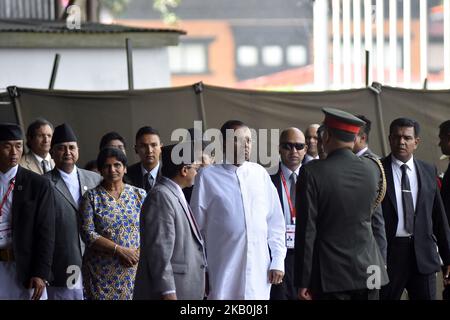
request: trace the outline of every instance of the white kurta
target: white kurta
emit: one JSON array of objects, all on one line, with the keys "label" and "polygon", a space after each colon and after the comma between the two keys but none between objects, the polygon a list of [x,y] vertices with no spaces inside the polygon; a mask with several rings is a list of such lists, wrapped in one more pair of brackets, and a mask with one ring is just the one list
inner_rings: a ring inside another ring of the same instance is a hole
[{"label": "white kurta", "polygon": [[[210,287],[209,299],[269,299],[271,286],[268,280],[268,272],[273,269],[284,271],[284,260],[286,252],[285,241],[285,223],[277,192],[271,181],[270,177],[263,167],[255,163],[245,162],[241,167],[225,164],[210,166],[201,170],[196,177],[191,202],[191,206],[200,229],[205,239]],[[272,259],[270,259],[269,247],[271,251]]]}]

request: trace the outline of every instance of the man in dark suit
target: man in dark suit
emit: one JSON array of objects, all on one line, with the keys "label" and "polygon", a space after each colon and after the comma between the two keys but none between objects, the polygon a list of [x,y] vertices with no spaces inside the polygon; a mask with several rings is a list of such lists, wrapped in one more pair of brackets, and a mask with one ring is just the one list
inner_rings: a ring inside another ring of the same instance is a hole
[{"label": "man in dark suit", "polygon": [[160,158],[162,144],[160,138],[159,132],[151,127],[146,126],[139,129],[136,135],[135,144],[135,151],[138,155],[141,161],[127,168],[127,180],[134,186],[145,189],[148,193],[161,175]]},{"label": "man in dark suit", "polygon": [[[368,118],[363,115],[357,115],[355,116],[366,123],[360,128],[360,129],[356,137],[354,146],[352,151],[358,156],[373,157],[379,159],[380,157],[371,151],[368,145],[369,140],[369,136],[371,128],[371,122]],[[387,257],[387,244],[385,227],[383,215],[381,205],[374,209],[375,210],[372,216],[372,227],[375,238],[385,261],[386,261]]]},{"label": "man in dark suit", "polygon": [[141,253],[136,278],[133,298],[139,300],[143,299],[184,300],[202,300],[205,295],[205,281],[206,259],[204,243],[191,209],[183,194],[182,189],[193,185],[195,177],[199,168],[199,164],[194,163],[193,143],[184,143],[184,150],[191,149],[191,161],[178,164],[172,160],[173,145],[164,147],[162,153],[163,166],[162,171],[163,175],[151,192],[151,196],[146,198],[141,211]]},{"label": "man in dark suit", "polygon": [[[387,194],[382,203],[388,244],[387,265],[390,283],[381,290],[381,298],[387,300],[399,300],[405,288],[411,300],[431,300],[436,299],[436,274],[440,269],[440,255],[445,266],[444,277],[448,276],[450,268],[450,230],[440,195],[437,182],[437,171],[435,167],[414,158],[413,154],[419,143],[420,126],[415,120],[404,118],[399,118],[390,123],[389,138],[391,154],[382,159],[387,181]],[[438,255],[436,248],[436,243],[439,249]]]},{"label": "man in dark suit", "polygon": [[51,268],[54,246],[55,226],[54,207],[54,194],[49,182],[41,176],[18,165],[23,152],[23,138],[21,128],[14,124],[1,123],[0,128],[0,277],[0,299],[30,299],[37,300],[46,298],[46,285],[51,275]]},{"label": "man in dark suit", "polygon": [[285,260],[285,275],[282,284],[273,284],[271,288],[271,300],[298,300],[297,290],[294,284],[294,255],[295,233],[295,222],[296,218],[295,205],[296,204],[295,193],[297,180],[301,167],[302,161],[305,155],[307,148],[305,142],[305,137],[301,130],[293,127],[285,129],[281,132],[279,140],[279,149],[280,159],[279,170],[275,175],[271,175],[271,179],[277,190],[285,218],[286,226],[286,242],[287,252]]},{"label": "man in dark suit", "polygon": [[[450,157],[450,119],[440,124],[439,140],[439,145],[441,149],[443,155],[446,155]],[[450,223],[450,162],[442,180],[441,194],[449,223]],[[446,300],[450,300],[450,279],[446,278],[448,279],[444,279],[444,284],[445,288],[443,294],[443,298]]]},{"label": "man in dark suit", "polygon": [[305,139],[307,147],[307,151],[303,160],[303,164],[305,164],[313,160],[318,159],[319,159],[319,154],[317,146],[317,139],[318,141],[317,131],[320,126],[319,124],[311,124],[305,131]]},{"label": "man in dark suit", "polygon": [[83,300],[83,295],[80,274],[84,244],[80,242],[78,223],[78,212],[79,202],[83,194],[89,189],[96,187],[102,179],[100,175],[77,167],[76,163],[79,157],[79,150],[76,136],[71,127],[65,123],[55,128],[52,141],[51,154],[55,162],[55,168],[44,176],[51,182],[55,190],[55,208],[56,224],[55,247],[52,269],[53,278],[48,289],[48,296],[50,300]]},{"label": "man in dark suit", "polygon": [[384,193],[378,189],[383,177],[381,168],[376,159],[362,158],[358,157],[352,152],[355,136],[364,122],[347,112],[330,108],[324,108],[325,117],[322,137],[323,147],[328,155],[325,160],[312,161],[302,167],[297,186],[297,220],[295,238],[295,284],[299,289],[299,298],[303,300],[318,299],[354,299],[358,300],[378,298],[378,289],[388,281],[383,259],[372,232],[371,225],[371,215]]}]

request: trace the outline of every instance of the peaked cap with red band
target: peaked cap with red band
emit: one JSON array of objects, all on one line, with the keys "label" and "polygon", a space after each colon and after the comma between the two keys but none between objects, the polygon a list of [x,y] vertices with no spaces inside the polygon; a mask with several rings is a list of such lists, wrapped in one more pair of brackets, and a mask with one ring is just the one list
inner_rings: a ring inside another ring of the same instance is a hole
[{"label": "peaked cap with red band", "polygon": [[350,133],[357,134],[362,126],[365,125],[365,122],[353,115],[347,112],[338,109],[330,108],[323,108],[322,110],[325,115],[324,123],[327,127],[343,131]]}]

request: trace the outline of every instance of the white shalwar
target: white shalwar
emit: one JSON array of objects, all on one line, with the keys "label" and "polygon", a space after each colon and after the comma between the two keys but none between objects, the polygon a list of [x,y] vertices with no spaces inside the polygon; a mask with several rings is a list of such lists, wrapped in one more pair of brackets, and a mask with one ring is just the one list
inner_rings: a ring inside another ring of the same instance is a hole
[{"label": "white shalwar", "polygon": [[[201,170],[196,177],[191,202],[191,206],[200,229],[205,240],[207,257],[210,289],[208,299],[217,300],[245,300],[249,299],[266,300],[270,298],[270,291],[271,285],[268,279],[269,270],[279,270],[284,272],[284,259],[286,254],[285,237],[285,222],[277,192],[271,181],[270,177],[264,168],[256,163],[245,162],[239,167],[228,164],[220,164],[207,167]],[[272,260],[269,254],[269,247],[271,252]]]}]

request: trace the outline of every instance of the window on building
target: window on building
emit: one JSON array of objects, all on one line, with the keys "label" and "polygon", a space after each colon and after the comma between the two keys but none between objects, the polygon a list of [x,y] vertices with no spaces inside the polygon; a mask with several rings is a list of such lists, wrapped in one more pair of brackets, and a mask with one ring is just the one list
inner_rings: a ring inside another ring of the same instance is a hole
[{"label": "window on building", "polygon": [[307,64],[307,51],[305,46],[299,45],[292,45],[287,47],[286,52],[286,56],[287,64],[291,66],[302,66]]},{"label": "window on building", "polygon": [[279,66],[283,64],[283,51],[281,47],[279,46],[274,45],[272,46],[264,46],[262,49],[262,58],[264,65],[268,66],[273,67]]},{"label": "window on building", "polygon": [[175,74],[200,74],[209,72],[208,59],[208,47],[211,40],[205,39],[190,40],[188,41],[181,42],[177,47],[169,47],[169,64],[171,72]]},{"label": "window on building", "polygon": [[237,51],[237,56],[238,64],[244,67],[252,67],[257,65],[259,61],[258,60],[258,51],[256,47],[252,46],[240,46]]}]

